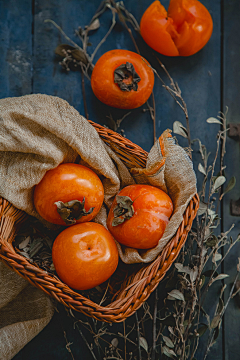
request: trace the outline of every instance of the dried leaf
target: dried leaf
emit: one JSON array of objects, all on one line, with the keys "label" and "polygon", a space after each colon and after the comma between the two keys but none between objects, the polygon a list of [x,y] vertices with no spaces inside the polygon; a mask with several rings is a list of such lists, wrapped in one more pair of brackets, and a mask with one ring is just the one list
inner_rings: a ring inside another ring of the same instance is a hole
[{"label": "dried leaf", "polygon": [[216,118],[212,117],[208,118],[206,121],[209,123],[215,123],[222,124],[222,122]]},{"label": "dried leaf", "polygon": [[168,326],[168,330],[171,334],[175,336],[173,328],[170,326]]},{"label": "dried leaf", "polygon": [[188,137],[187,129],[183,126],[181,122],[177,121],[176,120],[173,124],[173,132],[186,138]]},{"label": "dried leaf", "polygon": [[218,253],[215,253],[212,259],[212,263],[213,261],[214,263],[221,260],[222,259],[222,255]]},{"label": "dried leaf", "polygon": [[175,267],[177,268],[178,272],[182,272],[185,273],[190,274],[191,270],[188,266],[183,266],[183,264],[181,263],[175,263]]},{"label": "dried leaf", "polygon": [[211,209],[208,209],[208,215],[213,216],[215,215],[215,211]]},{"label": "dried leaf", "polygon": [[214,315],[213,321],[212,319],[211,325],[210,325],[212,329],[216,328],[219,324],[221,320],[221,315],[219,314],[215,316]]},{"label": "dried leaf", "polygon": [[148,345],[147,340],[143,337],[139,337],[139,343],[142,348],[148,353]]},{"label": "dried leaf", "polygon": [[198,328],[197,333],[199,334],[199,338],[200,337],[205,333],[208,328],[208,325],[206,324],[204,324]]},{"label": "dried leaf", "polygon": [[200,163],[199,162],[198,169],[198,170],[206,176],[206,172],[202,164]]},{"label": "dried leaf", "polygon": [[29,243],[31,239],[31,238],[32,237],[28,236],[19,244],[18,248],[21,250],[25,248]]},{"label": "dried leaf", "polygon": [[204,214],[207,210],[208,209],[207,204],[204,203],[200,201],[199,208],[197,214],[199,216]]},{"label": "dried leaf", "polygon": [[226,179],[225,177],[221,175],[222,176],[218,176],[215,181],[213,185],[213,192],[214,192],[225,183]]},{"label": "dried leaf", "polygon": [[83,50],[79,49],[76,48],[67,44],[61,44],[56,47],[55,52],[58,55],[62,57],[66,57],[67,54],[72,55],[72,57],[78,61],[83,62],[86,66],[88,62],[88,61],[86,56]]},{"label": "dried leaf", "polygon": [[190,275],[190,279],[193,284],[196,279],[198,274],[198,268],[196,265],[192,270],[191,268]]},{"label": "dried leaf", "polygon": [[112,346],[116,348],[117,348],[118,344],[118,339],[117,338],[113,338],[111,341]]},{"label": "dried leaf", "polygon": [[213,345],[218,337],[220,332],[220,328],[221,322],[220,322],[218,327],[214,330],[214,334],[213,341],[212,345]]},{"label": "dried leaf", "polygon": [[88,26],[87,30],[88,28],[88,31],[92,31],[97,30],[100,26],[100,22],[98,18],[97,18]]},{"label": "dried leaf", "polygon": [[44,245],[43,242],[39,241],[39,239],[36,240],[35,239],[31,245],[31,247],[29,253],[30,258],[33,258],[39,251],[43,246]]},{"label": "dried leaf", "polygon": [[213,279],[213,283],[214,282],[218,280],[221,280],[226,278],[230,276],[227,274],[219,274],[218,276]]},{"label": "dried leaf", "polygon": [[50,265],[50,271],[55,271],[55,267],[53,263]]},{"label": "dried leaf", "polygon": [[169,293],[168,292],[168,296],[167,299],[172,300],[174,299],[175,300],[185,301],[184,296],[179,290],[175,289],[173,290]]},{"label": "dried leaf", "polygon": [[166,345],[170,348],[174,348],[174,345],[172,341],[169,337],[162,335],[162,337]]},{"label": "dried leaf", "polygon": [[71,51],[76,49],[74,47],[67,44],[62,44],[58,45],[55,49],[55,53],[60,56],[64,57],[66,56],[66,52],[70,50]]},{"label": "dried leaf", "polygon": [[175,353],[172,349],[168,348],[166,345],[162,347],[162,350],[163,354],[164,354],[168,357],[172,358],[176,357],[176,354]]},{"label": "dried leaf", "polygon": [[224,303],[222,299],[223,298],[219,298],[219,301],[217,311],[218,314],[222,314],[221,313],[224,307]]}]

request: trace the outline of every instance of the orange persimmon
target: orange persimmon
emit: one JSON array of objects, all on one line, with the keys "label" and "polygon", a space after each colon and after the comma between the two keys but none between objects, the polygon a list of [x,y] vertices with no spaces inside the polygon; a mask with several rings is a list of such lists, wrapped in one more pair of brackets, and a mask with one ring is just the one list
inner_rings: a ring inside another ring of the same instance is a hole
[{"label": "orange persimmon", "polygon": [[167,12],[159,0],[155,0],[146,10],[141,18],[140,27],[141,34],[146,43],[152,48],[163,55],[172,56],[187,56],[195,54],[205,46],[209,40],[211,36],[213,28],[213,23],[211,15],[204,5],[197,0],[171,0]]},{"label": "orange persimmon", "polygon": [[36,185],[34,192],[34,204],[37,211],[42,218],[52,223],[62,225],[71,225],[71,224],[84,222],[92,220],[98,213],[102,205],[104,197],[104,189],[101,181],[95,172],[88,168],[82,165],[73,163],[64,163],[51,170],[47,171],[40,183]]},{"label": "orange persimmon", "polygon": [[59,277],[62,281],[70,287],[77,290],[84,290],[92,288],[104,282],[113,274],[117,267],[119,258],[116,244],[110,232],[101,225],[93,222],[87,222],[71,226],[61,232],[54,241],[52,251],[52,258],[54,266]]},{"label": "orange persimmon", "polygon": [[127,50],[117,49],[106,52],[99,58],[93,70],[91,77],[91,86],[95,95],[99,100],[107,105],[117,108],[126,109],[132,109],[142,106],[148,99],[152,92],[154,84],[154,74],[148,62],[138,54]]},{"label": "orange persimmon", "polygon": [[137,184],[124,187],[115,198],[110,210],[107,221],[107,225],[109,230],[115,239],[120,243],[126,246],[139,249],[147,249],[155,247],[162,236],[168,223],[173,210],[173,205],[169,196],[163,191],[154,186]]}]

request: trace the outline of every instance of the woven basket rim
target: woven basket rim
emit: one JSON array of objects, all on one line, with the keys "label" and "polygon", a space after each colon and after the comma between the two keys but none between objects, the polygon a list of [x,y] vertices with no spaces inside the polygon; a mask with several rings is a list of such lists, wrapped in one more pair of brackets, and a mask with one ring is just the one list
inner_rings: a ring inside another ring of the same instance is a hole
[{"label": "woven basket rim", "polygon": [[[111,304],[104,306],[98,304],[71,289],[54,275],[49,274],[37,266],[30,263],[26,258],[21,255],[16,253],[11,243],[15,235],[13,229],[8,239],[4,239],[4,234],[1,233],[4,221],[14,226],[24,221],[25,214],[22,210],[18,210],[6,200],[0,197],[0,258],[5,264],[27,280],[33,285],[39,288],[62,304],[74,310],[82,312],[89,316],[101,321],[112,322],[121,322],[131,315],[143,304],[158,285],[177,257],[186,240],[199,206],[199,198],[197,192],[190,201],[184,213],[183,220],[176,233],[153,262],[143,265],[133,278],[129,277],[129,284],[118,295],[116,299]],[[129,168],[137,165],[144,166],[148,153],[137,145],[113,131],[91,121],[89,121],[95,128],[104,142],[111,146],[114,150]],[[126,161],[124,154],[128,155]],[[17,220],[12,220],[14,215]]]}]

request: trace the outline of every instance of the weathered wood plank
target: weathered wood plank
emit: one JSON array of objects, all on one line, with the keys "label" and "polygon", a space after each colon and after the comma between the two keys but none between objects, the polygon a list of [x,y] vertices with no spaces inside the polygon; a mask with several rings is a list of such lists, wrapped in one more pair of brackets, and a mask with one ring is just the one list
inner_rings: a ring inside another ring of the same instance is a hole
[{"label": "weathered wood plank", "polygon": [[[240,86],[239,80],[240,68],[239,62],[240,54],[240,37],[239,39],[240,25],[239,19],[240,13],[240,3],[233,0],[228,1],[224,1],[224,35],[223,40],[224,58],[224,76],[223,80],[224,100],[223,104],[224,108],[228,105],[228,116],[227,114],[228,123],[240,123],[240,104],[239,100]],[[235,227],[231,234],[235,240],[240,231],[240,218],[230,214],[230,199],[235,200],[239,199],[240,195],[239,187],[240,183],[240,143],[228,137],[227,142],[226,166],[227,164],[226,172],[228,179],[235,175],[237,180],[235,188],[224,198],[223,230],[227,231],[233,223]],[[224,320],[225,346],[225,360],[239,360],[239,355],[240,309],[236,299],[232,299],[229,304]],[[224,272],[230,275],[226,282],[228,286],[226,290],[225,299],[225,303],[229,295],[229,292],[236,274],[238,259],[240,255],[240,245],[238,242],[234,250],[233,249],[224,262]]]},{"label": "weathered wood plank", "polygon": [[0,1],[0,46],[2,61],[1,59],[0,76],[0,98],[6,97],[19,96],[32,93],[32,70],[31,66],[32,62],[32,39],[31,35],[32,23],[32,0],[24,0],[16,4],[15,0]]}]

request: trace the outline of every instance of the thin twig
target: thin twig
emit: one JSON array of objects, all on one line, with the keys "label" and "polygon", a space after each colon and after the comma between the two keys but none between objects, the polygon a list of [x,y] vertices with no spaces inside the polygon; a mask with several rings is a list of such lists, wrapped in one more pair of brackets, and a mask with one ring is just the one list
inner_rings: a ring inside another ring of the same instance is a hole
[{"label": "thin twig", "polygon": [[125,321],[124,319],[123,324],[124,339],[124,359],[127,360],[127,349],[126,334]]},{"label": "thin twig", "polygon": [[156,350],[156,341],[157,337],[156,328],[157,310],[158,302],[158,288],[156,288],[155,291],[154,307],[153,314],[153,340],[152,351],[152,355],[151,360],[155,360]]},{"label": "thin twig", "polygon": [[84,108],[85,116],[88,121],[89,117],[87,106],[86,95],[85,88],[85,84],[84,73],[82,63],[81,66],[81,76],[82,92],[83,98]]},{"label": "thin twig", "polygon": [[[230,293],[226,303],[220,315],[220,319],[219,322],[220,322],[228,306],[229,302],[231,298],[237,281],[239,276],[239,268],[236,275],[234,282],[230,291]],[[205,352],[203,360],[206,360],[207,357],[211,347],[212,346],[214,341],[215,329],[213,329],[211,336],[208,342],[207,348]]]},{"label": "thin twig", "polygon": [[84,335],[78,325],[77,323],[76,326],[80,335],[88,348],[91,353],[94,360],[98,360],[97,359],[93,351],[93,350],[87,341]]},{"label": "thin twig", "polygon": [[66,347],[67,351],[71,354],[72,359],[75,360],[72,352],[70,346],[72,343],[69,343],[67,338],[66,333],[67,332],[63,331],[65,340],[66,340],[66,344],[67,342]]},{"label": "thin twig", "polygon": [[138,355],[138,359],[140,360],[142,359],[141,356],[140,339],[140,334],[139,325],[137,311],[135,313],[136,324],[137,336],[137,343]]}]

